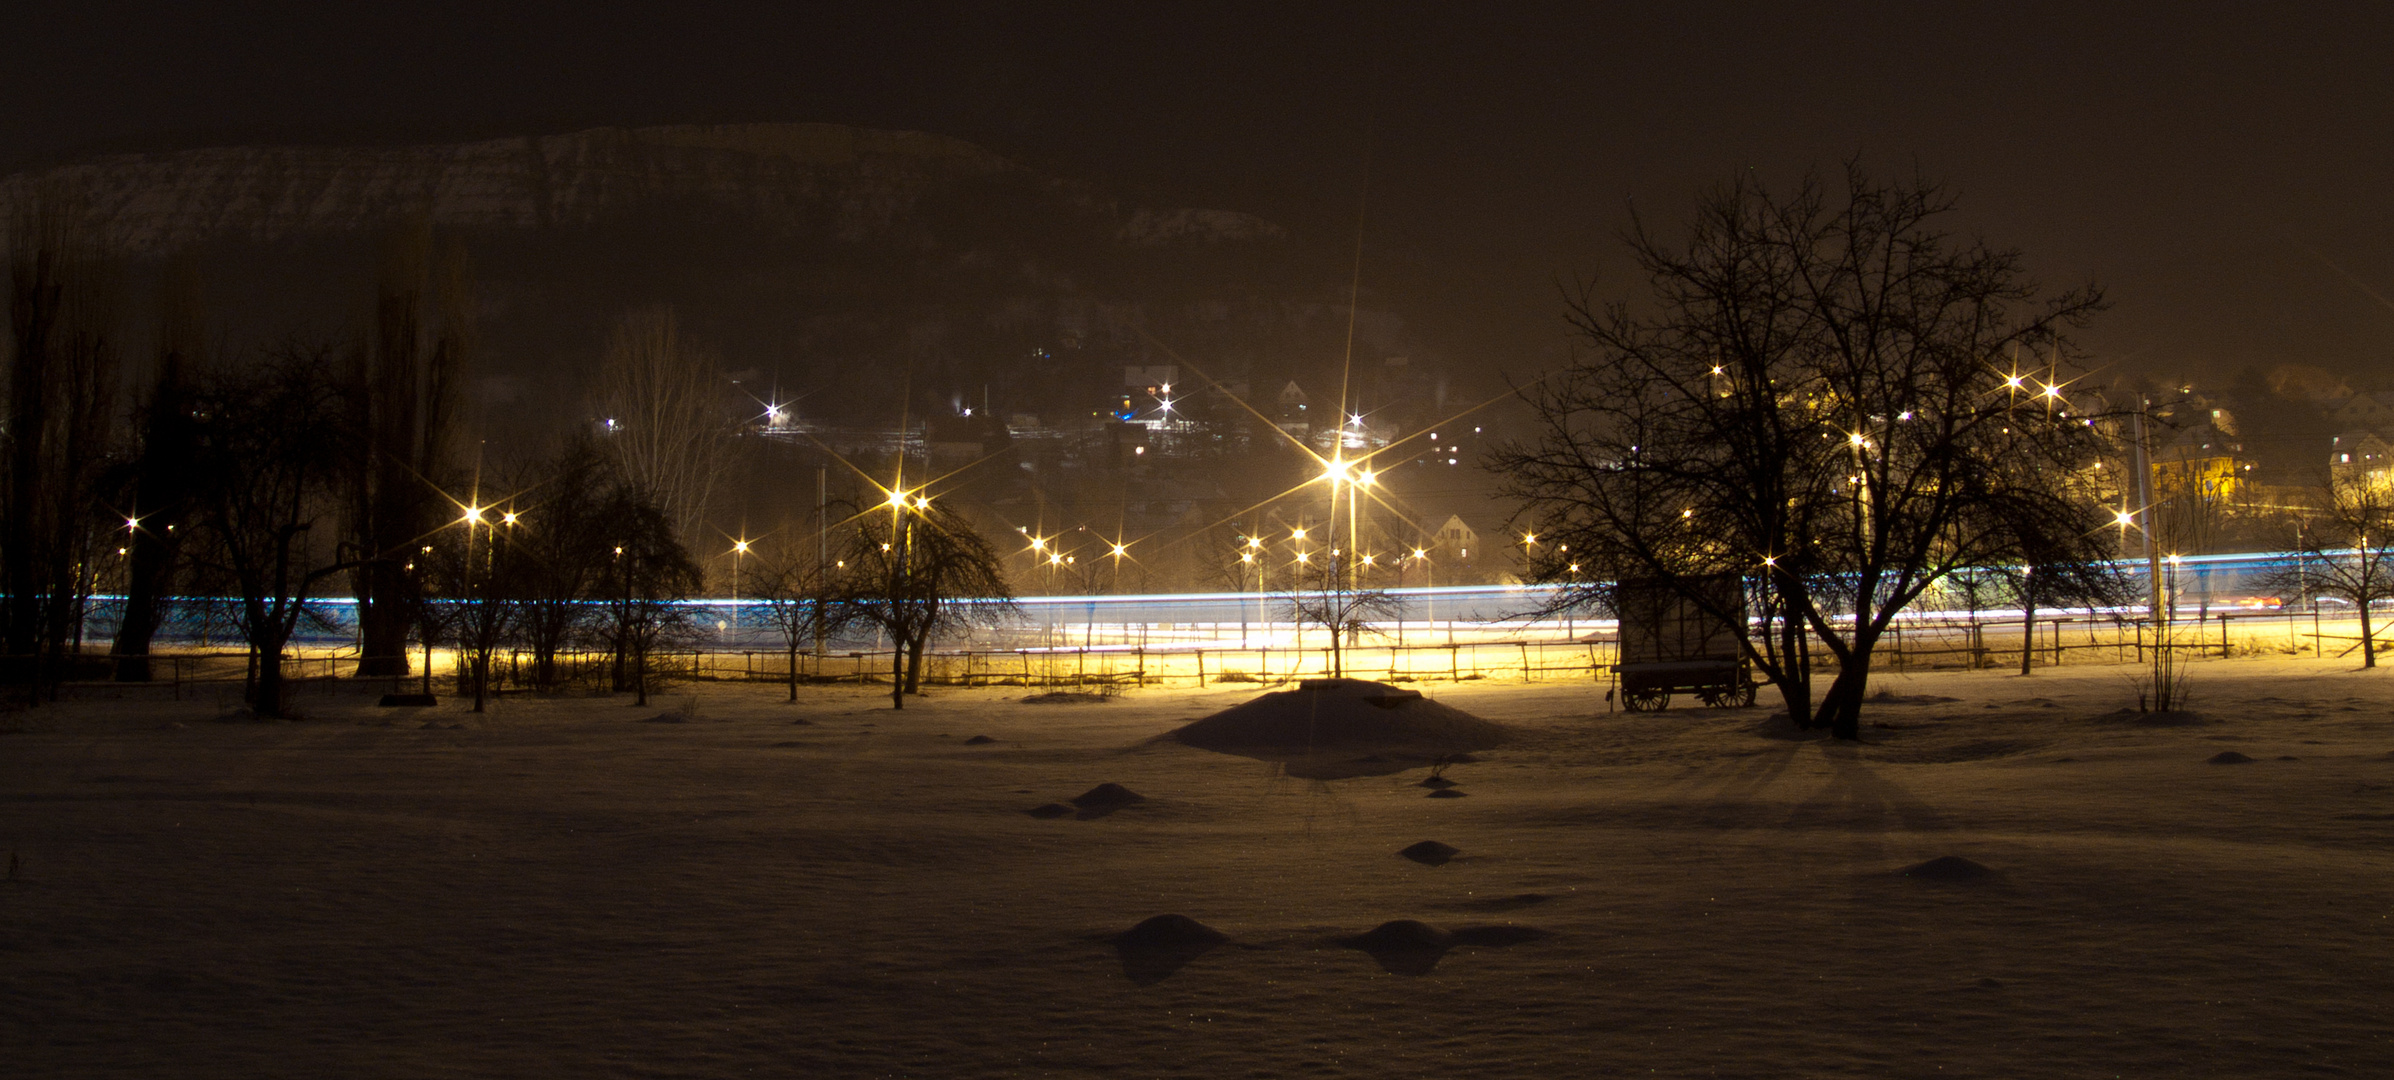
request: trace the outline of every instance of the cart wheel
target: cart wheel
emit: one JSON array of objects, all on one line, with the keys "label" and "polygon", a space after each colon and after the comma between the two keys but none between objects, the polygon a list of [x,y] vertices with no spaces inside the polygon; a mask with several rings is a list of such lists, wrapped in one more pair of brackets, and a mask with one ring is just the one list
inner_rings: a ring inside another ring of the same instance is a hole
[{"label": "cart wheel", "polygon": [[1737,706],[1742,707],[1752,707],[1756,701],[1757,689],[1756,685],[1751,683],[1744,683],[1737,696]]},{"label": "cart wheel", "polygon": [[1624,695],[1624,704],[1629,711],[1660,711],[1666,708],[1671,697],[1667,690],[1651,689],[1627,690]]}]

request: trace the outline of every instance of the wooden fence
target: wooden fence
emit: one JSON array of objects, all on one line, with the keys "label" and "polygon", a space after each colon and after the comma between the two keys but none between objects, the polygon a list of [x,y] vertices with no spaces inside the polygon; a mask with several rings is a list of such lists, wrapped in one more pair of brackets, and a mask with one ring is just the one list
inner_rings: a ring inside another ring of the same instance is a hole
[{"label": "wooden fence", "polygon": [[[1208,644],[957,648],[925,654],[922,678],[931,685],[1074,687],[1270,684],[1333,674],[1397,683],[1493,681],[1609,683],[1618,648],[1610,627],[1585,635],[1402,644],[1372,633],[1345,647],[1214,647]],[[1880,639],[1873,667],[1889,672],[2020,667],[2024,646],[2035,666],[2141,663],[2159,648],[2190,657],[2228,657],[2261,653],[2343,655],[2358,648],[2357,620],[2335,612],[2190,611],[2161,632],[2146,620],[2083,611],[2039,616],[2031,629],[2019,620],[1926,616],[1900,620]],[[248,653],[220,650],[155,653],[151,681],[108,682],[115,659],[89,653],[73,658],[62,691],[82,694],[147,689],[179,699],[207,687],[243,686],[252,673]],[[695,649],[652,654],[651,680],[784,682],[792,675],[787,651]],[[329,649],[295,654],[285,659],[285,679],[295,692],[337,684],[411,693],[426,685],[420,666],[411,677],[355,680],[355,652]],[[886,684],[891,672],[888,651],[799,652],[796,675],[802,683]],[[552,688],[607,689],[614,680],[613,656],[600,650],[559,653]],[[494,655],[491,690],[504,695],[532,688],[532,657],[515,650]],[[456,693],[467,687],[460,652],[439,650],[430,683],[435,692]],[[1815,643],[1815,667],[1834,667],[1834,657]],[[1522,631],[1562,630],[1558,624],[1518,627]]]}]

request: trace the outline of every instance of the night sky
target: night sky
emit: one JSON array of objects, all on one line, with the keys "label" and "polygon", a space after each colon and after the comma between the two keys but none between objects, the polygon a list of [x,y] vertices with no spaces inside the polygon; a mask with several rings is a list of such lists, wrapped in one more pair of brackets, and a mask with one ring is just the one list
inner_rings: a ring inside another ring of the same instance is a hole
[{"label": "night sky", "polygon": [[2098,279],[2117,303],[2086,339],[2110,363],[2213,379],[2248,365],[2320,364],[2366,387],[2394,388],[2394,301],[2394,275],[2392,9],[2376,6],[1970,4],[1514,5],[819,4],[521,5],[129,4],[84,2],[13,11],[0,79],[0,163],[23,167],[98,152],[273,141],[337,143],[445,141],[603,126],[726,121],[828,121],[949,133],[1139,201],[1246,209],[1289,225],[1312,244],[1352,244],[1359,205],[1367,222],[1364,273],[1444,283],[1436,296],[1413,292],[1409,318],[1523,368],[1560,339],[1556,283],[1589,275],[1622,287],[1618,232],[1634,204],[1666,223],[1685,215],[1693,189],[1750,168],[1778,181],[1858,155],[1883,171],[1919,169],[1961,189],[1970,227],[2025,250],[2040,276],[2059,285]]}]

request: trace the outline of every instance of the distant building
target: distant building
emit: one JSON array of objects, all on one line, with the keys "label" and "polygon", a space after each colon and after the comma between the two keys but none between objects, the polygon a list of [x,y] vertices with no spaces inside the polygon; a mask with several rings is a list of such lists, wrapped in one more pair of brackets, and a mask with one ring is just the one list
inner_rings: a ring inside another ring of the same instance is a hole
[{"label": "distant building", "polygon": [[2394,427],[2394,392],[2376,391],[2364,391],[2341,397],[2326,403],[2324,410],[2332,429],[2340,431],[2382,431]]},{"label": "distant building", "polygon": [[1450,515],[1433,535],[1434,549],[1442,556],[1467,561],[1473,558],[1471,553],[1479,548],[1479,535],[1457,515]]},{"label": "distant building", "polygon": [[2156,482],[2165,491],[2189,491],[2206,500],[2234,502],[2252,464],[2242,458],[2243,445],[2232,435],[2214,424],[2203,422],[2183,430],[2156,451],[2153,462]]},{"label": "distant building", "polygon": [[1288,381],[1277,395],[1275,421],[1281,429],[1302,440],[1311,429],[1310,400],[1305,391],[1294,381]]},{"label": "distant building", "polygon": [[2331,478],[2338,483],[2364,481],[2375,486],[2386,486],[2389,481],[2389,468],[2394,466],[2394,444],[2375,432],[2366,430],[2351,430],[2337,436],[2332,441],[2329,470]]}]

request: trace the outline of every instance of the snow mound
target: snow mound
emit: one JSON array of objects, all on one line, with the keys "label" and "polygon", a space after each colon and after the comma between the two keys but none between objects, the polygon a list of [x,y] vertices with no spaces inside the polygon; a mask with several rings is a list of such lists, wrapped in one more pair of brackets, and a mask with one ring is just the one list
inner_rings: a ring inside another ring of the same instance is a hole
[{"label": "snow mound", "polygon": [[2228,765],[2253,763],[2256,759],[2236,751],[2226,750],[2206,759],[2208,763],[2216,765]]},{"label": "snow mound", "polygon": [[1114,938],[1117,945],[1141,948],[1185,948],[1218,944],[1228,939],[1226,935],[1190,917],[1174,913],[1153,916]]},{"label": "snow mound", "polygon": [[1425,840],[1406,847],[1397,853],[1402,857],[1423,865],[1438,866],[1452,860],[1459,853],[1459,849],[1437,841]]},{"label": "snow mound", "polygon": [[1171,735],[1183,744],[1216,751],[1307,750],[1333,746],[1407,749],[1446,753],[1492,748],[1504,742],[1508,728],[1388,684],[1354,679],[1308,679],[1296,689],[1269,693],[1182,726]]},{"label": "snow mound", "polygon": [[1125,975],[1136,985],[1145,986],[1159,982],[1228,939],[1226,935],[1191,918],[1176,913],[1153,916],[1112,939]]},{"label": "snow mound", "polygon": [[1109,782],[1100,784],[1079,796],[1069,800],[1073,805],[1084,810],[1098,810],[1115,809],[1145,801],[1144,796],[1118,784]]},{"label": "snow mound", "polygon": [[1901,876],[1918,880],[1945,882],[1972,882],[1990,880],[2001,875],[1984,865],[1960,856],[1945,855],[1903,868],[1897,872]]},{"label": "snow mound", "polygon": [[1415,950],[1444,949],[1451,944],[1451,935],[1443,930],[1415,920],[1393,920],[1382,924],[1363,934],[1342,939],[1340,943],[1363,950]]},{"label": "snow mound", "polygon": [[1057,691],[1027,696],[1020,700],[1020,704],[1102,704],[1112,700],[1107,695],[1074,691]]}]

